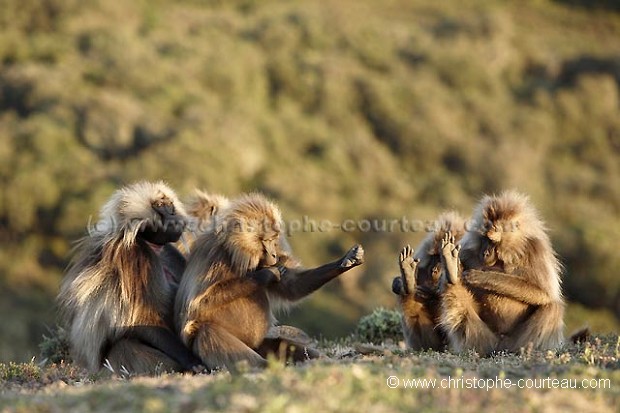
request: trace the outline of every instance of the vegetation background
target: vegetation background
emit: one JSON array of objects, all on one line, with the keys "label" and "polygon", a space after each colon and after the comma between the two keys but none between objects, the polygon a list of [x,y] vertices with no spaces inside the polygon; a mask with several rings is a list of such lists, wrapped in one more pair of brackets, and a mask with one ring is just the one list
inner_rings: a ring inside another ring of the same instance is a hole
[{"label": "vegetation background", "polygon": [[[90,218],[117,187],[140,179],[167,181],[184,197],[196,187],[233,196],[243,191],[260,190],[277,200],[287,220],[402,219],[429,221],[442,209],[453,208],[468,214],[481,195],[512,187],[528,193],[548,222],[554,244],[565,266],[564,291],[571,303],[567,319],[568,331],[588,321],[596,332],[617,331],[620,314],[620,256],[616,243],[620,238],[620,7],[617,1],[384,0],[294,1],[259,0],[206,1],[0,0],[0,333],[0,361],[25,361],[36,355],[42,334],[55,324],[54,298],[74,240],[84,235]],[[336,258],[355,242],[364,244],[368,263],[311,297],[284,318],[318,336],[341,337],[352,331],[358,319],[379,306],[394,306],[389,289],[398,251],[405,243],[417,244],[425,232],[379,231],[294,232],[290,238],[294,251],[309,266]]]}]

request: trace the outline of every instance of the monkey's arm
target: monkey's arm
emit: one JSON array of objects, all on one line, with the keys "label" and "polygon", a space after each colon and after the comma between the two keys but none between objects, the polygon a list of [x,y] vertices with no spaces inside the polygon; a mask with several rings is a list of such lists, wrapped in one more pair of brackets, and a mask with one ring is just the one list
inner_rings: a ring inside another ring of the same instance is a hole
[{"label": "monkey's arm", "polygon": [[[402,295],[407,295],[414,292],[416,288],[418,267],[420,260],[413,258],[414,251],[408,244],[401,252],[398,260],[401,277],[400,288],[396,279],[393,282],[392,289],[395,294]],[[400,290],[400,292],[396,291]]]},{"label": "monkey's arm", "polygon": [[551,297],[542,289],[518,276],[495,271],[470,270],[465,273],[463,279],[468,286],[473,287],[480,288],[499,295],[505,296],[530,305],[545,305],[552,302]]},{"label": "monkey's arm", "polygon": [[364,251],[361,245],[356,245],[348,251],[345,256],[338,260],[313,269],[284,268],[285,272],[281,275],[280,282],[272,284],[269,288],[269,292],[281,298],[292,301],[298,300],[310,294],[341,274],[363,263]]},{"label": "monkey's arm", "polygon": [[185,371],[192,371],[196,368],[200,367],[202,363],[200,359],[191,352],[188,348],[184,346],[179,337],[166,327],[160,326],[133,326],[126,329],[123,337],[136,339],[164,353],[176,361]]}]

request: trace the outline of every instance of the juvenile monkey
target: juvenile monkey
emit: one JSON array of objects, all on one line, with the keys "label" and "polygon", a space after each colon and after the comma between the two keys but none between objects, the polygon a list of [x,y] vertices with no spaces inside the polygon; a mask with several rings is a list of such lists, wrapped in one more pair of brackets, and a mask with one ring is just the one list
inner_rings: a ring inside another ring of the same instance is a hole
[{"label": "juvenile monkey", "polygon": [[100,221],[91,233],[78,241],[73,259],[62,282],[58,300],[62,316],[67,326],[72,355],[76,362],[92,371],[100,370],[106,359],[117,373],[124,369],[135,374],[152,373],[164,370],[187,371],[200,366],[200,361],[184,345],[172,329],[172,307],[177,284],[185,266],[185,258],[170,244],[178,240],[187,222],[185,211],[172,190],[163,183],[139,182],[116,191],[101,210]]},{"label": "juvenile monkey", "polygon": [[220,194],[209,193],[202,190],[196,189],[194,193],[186,203],[188,213],[190,217],[196,220],[195,224],[196,235],[208,231],[211,226],[216,226],[215,217],[221,214],[230,204],[230,200],[226,197]]},{"label": "juvenile monkey", "polygon": [[301,269],[281,243],[282,218],[279,209],[262,195],[254,193],[242,196],[233,202],[223,213],[218,227],[208,231],[198,238],[190,255],[175,302],[176,324],[184,343],[193,350],[209,368],[225,367],[234,372],[237,362],[245,360],[252,366],[262,366],[266,364],[264,347],[266,335],[275,322],[272,309],[279,304],[296,301],[308,295],[339,275],[363,263],[364,252],[361,246],[355,246],[341,259],[314,269]]},{"label": "juvenile monkey", "polygon": [[399,306],[402,314],[402,325],[405,342],[408,348],[415,350],[422,350],[426,349],[441,350],[447,345],[447,338],[439,326],[440,300],[438,285],[442,271],[441,260],[441,243],[446,233],[450,232],[459,238],[464,234],[465,221],[457,212],[445,212],[440,215],[435,222],[434,231],[428,234],[417,248],[415,254],[413,249],[408,245],[401,251],[399,258],[400,276],[393,279],[392,290],[398,297]]},{"label": "juvenile monkey", "polygon": [[451,348],[456,351],[473,349],[482,354],[487,354],[499,350],[514,352],[531,344],[535,349],[547,349],[559,347],[563,341],[563,317],[565,304],[561,291],[561,266],[551,245],[545,226],[527,197],[514,191],[508,191],[496,196],[484,196],[474,212],[471,227],[457,246],[453,235],[447,234],[441,244],[445,281],[442,289],[441,324],[447,335]]},{"label": "juvenile monkey", "polygon": [[221,216],[223,210],[227,208],[230,203],[228,198],[220,194],[209,193],[203,190],[195,189],[193,194],[189,198],[185,204],[188,215],[188,226],[180,241],[177,242],[177,248],[187,256],[190,252],[196,239],[203,233],[215,227],[219,216]]}]

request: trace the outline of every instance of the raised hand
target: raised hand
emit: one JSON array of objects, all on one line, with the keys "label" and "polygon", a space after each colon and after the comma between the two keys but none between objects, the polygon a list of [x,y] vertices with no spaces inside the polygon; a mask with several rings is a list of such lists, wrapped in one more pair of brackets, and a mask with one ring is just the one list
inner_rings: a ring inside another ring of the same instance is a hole
[{"label": "raised hand", "polygon": [[447,275],[447,281],[453,284],[457,284],[459,281],[459,260],[458,256],[460,251],[460,245],[455,245],[455,237],[449,232],[447,232],[441,242],[441,258],[442,264]]},{"label": "raised hand", "polygon": [[410,294],[415,291],[417,280],[417,267],[420,261],[421,260],[413,258],[414,251],[409,244],[401,250],[399,257],[399,265],[401,276],[401,285],[402,295]]},{"label": "raised hand", "polygon": [[340,265],[341,268],[348,269],[361,265],[364,261],[364,251],[363,247],[359,244],[357,244],[348,251],[342,259]]}]

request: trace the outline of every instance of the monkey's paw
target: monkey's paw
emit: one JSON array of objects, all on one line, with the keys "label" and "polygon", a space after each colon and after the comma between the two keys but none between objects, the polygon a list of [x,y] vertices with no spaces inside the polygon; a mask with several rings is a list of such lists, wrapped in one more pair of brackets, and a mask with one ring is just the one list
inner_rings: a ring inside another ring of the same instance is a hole
[{"label": "monkey's paw", "polygon": [[420,261],[421,260],[413,258],[414,252],[410,245],[408,245],[402,249],[399,258],[399,265],[402,281],[402,288],[403,294],[409,294],[416,288],[417,268]]},{"label": "monkey's paw", "polygon": [[364,260],[364,250],[362,246],[358,244],[351,248],[343,258],[341,261],[341,268],[345,268],[348,269],[363,264]]},{"label": "monkey's paw", "polygon": [[281,273],[280,269],[277,267],[267,267],[256,271],[252,273],[251,278],[255,280],[258,284],[264,286],[268,286],[272,284],[280,281]]},{"label": "monkey's paw", "polygon": [[444,269],[447,273],[448,281],[453,284],[458,283],[459,277],[458,273],[459,265],[459,261],[458,257],[460,249],[460,245],[455,245],[455,237],[449,232],[447,232],[441,242],[441,259]]}]

